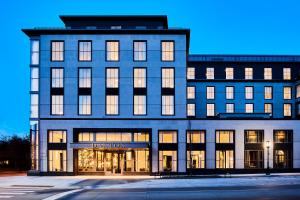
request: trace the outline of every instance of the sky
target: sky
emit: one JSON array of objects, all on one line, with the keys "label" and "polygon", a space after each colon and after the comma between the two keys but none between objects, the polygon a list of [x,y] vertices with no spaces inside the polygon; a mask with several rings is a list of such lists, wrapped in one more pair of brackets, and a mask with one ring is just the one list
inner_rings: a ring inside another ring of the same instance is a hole
[{"label": "sky", "polygon": [[287,55],[300,55],[300,0],[294,0],[178,0],[2,0],[0,10],[0,19],[1,27],[0,36],[1,40],[0,57],[0,87],[1,91],[0,106],[0,136],[7,136],[15,134],[23,136],[29,133],[29,85],[30,81],[29,72],[29,39],[21,32],[21,28],[44,27],[59,27],[63,26],[57,15],[139,15],[168,15],[169,27],[182,27],[191,28],[190,53],[197,54],[261,54],[272,55],[276,54]]}]

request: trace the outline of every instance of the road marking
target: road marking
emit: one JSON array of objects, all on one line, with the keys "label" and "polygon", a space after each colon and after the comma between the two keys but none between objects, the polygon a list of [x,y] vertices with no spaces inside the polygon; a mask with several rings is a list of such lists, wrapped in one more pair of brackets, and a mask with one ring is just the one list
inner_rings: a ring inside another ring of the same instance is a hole
[{"label": "road marking", "polygon": [[57,194],[44,199],[42,200],[56,200],[63,197],[73,193],[79,192],[83,190],[84,189],[76,189],[74,190],[73,190]]},{"label": "road marking", "polygon": [[14,196],[0,196],[0,199],[12,198]]}]

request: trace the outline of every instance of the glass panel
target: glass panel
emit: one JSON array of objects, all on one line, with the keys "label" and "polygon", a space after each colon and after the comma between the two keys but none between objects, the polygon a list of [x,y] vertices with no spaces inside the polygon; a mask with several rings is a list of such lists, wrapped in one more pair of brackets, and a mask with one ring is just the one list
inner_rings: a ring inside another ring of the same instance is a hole
[{"label": "glass panel", "polygon": [[38,91],[39,89],[39,68],[33,67],[31,67],[31,91]]},{"label": "glass panel", "polygon": [[79,115],[90,115],[91,113],[91,96],[86,96],[80,95],[79,98]]},{"label": "glass panel", "polygon": [[168,95],[164,95],[163,97],[162,95],[162,115],[174,115],[174,96],[170,95],[166,96]]},{"label": "glass panel", "polygon": [[205,132],[203,131],[188,131],[187,134],[187,143],[205,143]]},{"label": "glass panel", "polygon": [[63,115],[64,113],[64,109],[63,107],[64,103],[64,99],[63,95],[52,95],[51,98],[51,114],[54,115]]},{"label": "glass panel", "polygon": [[66,171],[66,150],[49,150],[49,159],[48,161],[49,171],[59,172]]},{"label": "glass panel", "polygon": [[92,42],[90,41],[80,41],[79,44],[79,61],[91,61],[92,57]]},{"label": "glass panel", "polygon": [[39,102],[38,95],[39,94],[31,94],[31,102],[30,113],[30,117],[33,118],[38,118],[39,109],[38,100]]},{"label": "glass panel", "polygon": [[234,132],[232,131],[217,131],[216,134],[216,143],[234,143],[233,139],[234,137]]},{"label": "glass panel", "polygon": [[63,61],[64,59],[64,42],[62,41],[54,41],[56,42],[51,42],[51,60],[54,61]]},{"label": "glass panel", "polygon": [[106,98],[106,114],[109,115],[117,115],[118,113],[118,96],[116,95],[107,95]]},{"label": "glass panel", "polygon": [[149,142],[149,134],[147,133],[143,133],[137,132],[139,133],[134,133],[134,141],[137,142]]},{"label": "glass panel", "polygon": [[147,52],[146,47],[147,45],[146,41],[134,41],[134,61],[146,61],[147,59]]},{"label": "glass panel", "polygon": [[66,131],[62,131],[52,130],[53,131],[49,131],[49,135],[48,142],[51,143],[66,143]]},{"label": "glass panel", "polygon": [[51,68],[51,87],[54,88],[63,88],[64,86],[64,69],[62,68]]},{"label": "glass panel", "polygon": [[170,41],[166,42],[168,41],[164,41],[161,43],[162,47],[162,61],[174,61],[174,42]]},{"label": "glass panel", "polygon": [[91,88],[91,81],[92,83],[91,78],[92,80],[91,75],[91,69],[89,68],[79,68],[79,88]]},{"label": "glass panel", "polygon": [[146,69],[144,68],[134,68],[134,88],[146,88]]},{"label": "glass panel", "polygon": [[195,87],[187,87],[187,99],[195,99]]},{"label": "glass panel", "polygon": [[175,131],[159,131],[159,143],[177,143],[177,132]]},{"label": "glass panel", "polygon": [[188,67],[187,70],[187,78],[188,80],[192,80],[195,79],[195,68],[193,67]]},{"label": "glass panel", "polygon": [[142,95],[135,95],[134,98],[134,115],[145,115],[146,113],[146,96]]},{"label": "glass panel", "polygon": [[187,168],[198,169],[205,168],[205,151],[187,151]]},{"label": "glass panel", "polygon": [[174,69],[172,68],[162,68],[162,88],[174,88]]},{"label": "glass panel", "polygon": [[39,41],[37,40],[32,40],[31,43],[31,64],[34,65],[38,65],[39,63]]},{"label": "glass panel", "polygon": [[119,42],[117,41],[107,41],[106,44],[106,60],[109,61],[118,61],[119,59]]}]

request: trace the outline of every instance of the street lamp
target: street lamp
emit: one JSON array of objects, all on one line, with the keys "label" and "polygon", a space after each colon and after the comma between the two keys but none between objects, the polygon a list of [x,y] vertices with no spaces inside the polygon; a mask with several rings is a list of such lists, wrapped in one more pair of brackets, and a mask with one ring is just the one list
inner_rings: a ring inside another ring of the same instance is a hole
[{"label": "street lamp", "polygon": [[266,144],[265,145],[267,149],[267,166],[266,175],[270,175],[269,160],[269,153],[270,145],[270,141],[266,141]]}]

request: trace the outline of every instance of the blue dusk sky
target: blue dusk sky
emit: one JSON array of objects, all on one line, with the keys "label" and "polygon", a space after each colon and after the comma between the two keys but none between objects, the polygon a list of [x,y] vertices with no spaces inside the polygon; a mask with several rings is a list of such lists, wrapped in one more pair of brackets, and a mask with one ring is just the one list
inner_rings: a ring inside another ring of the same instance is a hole
[{"label": "blue dusk sky", "polygon": [[190,53],[198,54],[281,54],[300,55],[300,0],[294,0],[194,0],[46,0],[2,0],[0,8],[1,29],[0,34],[2,39],[0,51],[1,65],[0,81],[1,93],[0,103],[1,107],[0,114],[0,136],[6,136],[16,134],[23,136],[29,133],[29,39],[21,32],[21,28],[44,27],[58,27],[63,26],[57,15],[128,15],[132,14],[151,15],[168,15],[169,27],[185,27],[191,29],[191,38]]}]

